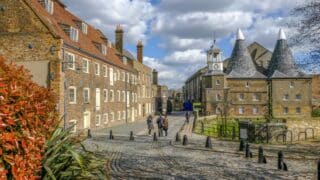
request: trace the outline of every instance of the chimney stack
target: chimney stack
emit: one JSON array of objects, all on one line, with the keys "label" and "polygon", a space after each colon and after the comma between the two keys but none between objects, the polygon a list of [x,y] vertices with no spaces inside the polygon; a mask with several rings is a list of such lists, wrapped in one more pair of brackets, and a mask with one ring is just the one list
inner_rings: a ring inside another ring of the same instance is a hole
[{"label": "chimney stack", "polygon": [[153,73],[153,85],[158,85],[158,73],[154,68]]},{"label": "chimney stack", "polygon": [[123,33],[124,33],[123,29],[121,25],[117,25],[115,32],[115,45],[118,52],[120,52],[121,56],[123,53]]},{"label": "chimney stack", "polygon": [[143,63],[143,44],[141,40],[140,40],[137,45],[137,60],[141,63]]}]

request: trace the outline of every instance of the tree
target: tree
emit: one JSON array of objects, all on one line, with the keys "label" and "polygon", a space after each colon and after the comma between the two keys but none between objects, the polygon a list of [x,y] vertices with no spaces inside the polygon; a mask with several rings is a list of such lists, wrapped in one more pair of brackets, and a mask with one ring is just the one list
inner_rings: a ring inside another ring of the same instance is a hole
[{"label": "tree", "polygon": [[320,0],[310,0],[292,10],[292,14],[296,17],[300,17],[295,19],[295,21],[291,22],[289,26],[297,28],[297,32],[291,39],[293,45],[299,47],[307,47],[307,55],[303,60],[306,65],[310,64],[315,65],[320,63],[320,6]]}]

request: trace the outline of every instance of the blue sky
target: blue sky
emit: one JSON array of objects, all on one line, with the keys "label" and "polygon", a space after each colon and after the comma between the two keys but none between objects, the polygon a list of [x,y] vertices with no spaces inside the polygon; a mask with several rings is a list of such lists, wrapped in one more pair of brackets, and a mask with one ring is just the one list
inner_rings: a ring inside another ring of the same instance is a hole
[{"label": "blue sky", "polygon": [[[289,37],[296,31],[285,26],[291,19],[289,15],[291,9],[305,1],[301,0],[227,0],[223,1],[219,0],[107,0],[63,0],[69,10],[90,24],[102,30],[110,40],[114,40],[114,31],[117,24],[121,24],[124,28],[125,32],[125,47],[135,55],[136,53],[136,43],[142,39],[145,45],[144,54],[144,63],[149,66],[159,71],[159,75],[160,83],[176,89],[181,88],[185,80],[194,72],[205,65],[206,60],[205,50],[212,44],[214,34],[225,58],[229,57],[232,50],[236,29],[241,28],[246,38],[247,45],[256,41],[272,51],[275,44],[279,28],[283,28]],[[294,52],[299,53],[299,49],[293,49]]]}]

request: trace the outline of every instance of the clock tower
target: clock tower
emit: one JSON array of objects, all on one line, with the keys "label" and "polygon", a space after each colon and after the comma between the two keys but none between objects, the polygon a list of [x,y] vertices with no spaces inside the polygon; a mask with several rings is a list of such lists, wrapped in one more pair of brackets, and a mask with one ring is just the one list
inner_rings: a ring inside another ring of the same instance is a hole
[{"label": "clock tower", "polygon": [[219,73],[219,74],[223,73],[223,69],[222,54],[221,50],[216,46],[215,39],[214,42],[210,48],[211,49],[207,50],[207,60],[208,70],[214,73]]}]

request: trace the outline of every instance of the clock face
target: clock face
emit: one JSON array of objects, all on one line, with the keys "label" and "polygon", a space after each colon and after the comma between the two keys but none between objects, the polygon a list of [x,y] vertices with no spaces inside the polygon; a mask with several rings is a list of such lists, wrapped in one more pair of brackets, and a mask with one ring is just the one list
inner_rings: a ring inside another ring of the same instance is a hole
[{"label": "clock face", "polygon": [[218,70],[219,69],[219,65],[218,64],[214,64],[214,70]]}]

